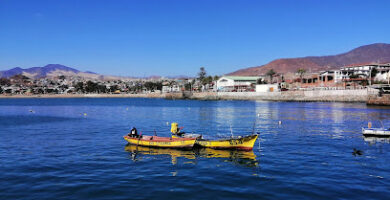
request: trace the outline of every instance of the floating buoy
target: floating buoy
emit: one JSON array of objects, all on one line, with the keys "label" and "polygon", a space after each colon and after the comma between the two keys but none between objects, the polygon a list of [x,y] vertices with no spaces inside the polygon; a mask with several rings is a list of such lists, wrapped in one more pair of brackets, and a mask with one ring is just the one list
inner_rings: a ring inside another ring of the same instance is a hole
[{"label": "floating buoy", "polygon": [[169,124],[169,122],[166,122],[167,127]]},{"label": "floating buoy", "polygon": [[282,123],[282,121],[279,121],[278,124],[281,125]]},{"label": "floating buoy", "polygon": [[87,113],[84,113],[84,116],[87,116]]},{"label": "floating buoy", "polygon": [[257,116],[260,117],[260,113],[258,113]]}]

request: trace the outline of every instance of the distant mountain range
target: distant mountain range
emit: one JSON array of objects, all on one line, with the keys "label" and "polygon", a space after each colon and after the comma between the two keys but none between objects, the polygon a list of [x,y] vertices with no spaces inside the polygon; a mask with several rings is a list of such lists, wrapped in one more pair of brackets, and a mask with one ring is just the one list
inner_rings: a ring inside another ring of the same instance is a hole
[{"label": "distant mountain range", "polygon": [[272,68],[275,72],[280,73],[296,72],[300,68],[304,68],[308,71],[315,72],[332,69],[337,69],[343,66],[348,65],[363,63],[386,63],[390,62],[390,44],[377,43],[375,44],[367,45],[356,48],[346,53],[336,55],[326,56],[313,56],[298,58],[290,58],[278,59],[264,65],[242,69],[228,74],[229,75],[249,76],[262,75],[266,74]]},{"label": "distant mountain range", "polygon": [[93,72],[82,72],[76,69],[68,67],[63,65],[57,64],[49,64],[43,67],[35,67],[24,69],[18,67],[10,69],[11,70],[0,71],[0,77],[3,77],[8,78],[18,74],[21,74],[26,76],[30,78],[36,78],[53,77],[57,77],[61,75],[70,76],[78,76],[86,78],[96,79],[98,78],[102,78],[101,75],[97,74]]},{"label": "distant mountain range", "polygon": [[[76,69],[62,65],[58,64],[49,64],[43,67],[35,67],[23,69],[19,67],[13,68],[8,70],[0,71],[0,78],[9,78],[15,75],[21,74],[33,79],[42,78],[50,78],[57,77],[62,75],[70,77],[74,77],[77,76],[86,79],[112,80],[136,79],[141,78],[141,77],[125,77],[119,76],[101,75],[90,71],[82,72]],[[189,78],[188,76],[180,75],[176,76],[171,76],[165,77],[170,79]],[[142,77],[143,79],[159,79],[163,76],[153,75],[154,76]]]},{"label": "distant mountain range", "polygon": [[[295,72],[300,68],[304,68],[308,71],[315,72],[332,69],[337,69],[343,66],[364,63],[386,63],[390,62],[390,44],[378,43],[359,47],[348,52],[336,55],[326,56],[313,56],[298,58],[290,58],[278,59],[264,65],[242,69],[228,74],[228,75],[253,76],[264,75],[268,70],[272,69],[278,73],[284,73]],[[0,71],[0,77],[4,77],[8,78],[18,74],[22,74],[30,78],[43,78],[45,77],[50,78],[57,77],[61,75],[70,76],[76,76],[87,79],[114,80],[133,79],[137,77],[126,77],[103,75],[88,71],[82,72],[73,68],[58,64],[49,64],[43,67],[35,67],[24,69],[18,67],[8,70]],[[166,78],[176,79],[177,78],[190,78],[187,76],[170,76]],[[162,76],[151,76],[142,78],[146,79],[158,79]]]}]

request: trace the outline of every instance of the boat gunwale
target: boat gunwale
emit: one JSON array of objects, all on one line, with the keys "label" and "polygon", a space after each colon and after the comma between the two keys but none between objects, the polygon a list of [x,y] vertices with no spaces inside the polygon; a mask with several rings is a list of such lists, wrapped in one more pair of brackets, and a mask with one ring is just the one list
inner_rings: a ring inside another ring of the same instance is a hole
[{"label": "boat gunwale", "polygon": [[[126,139],[129,139],[138,141],[153,142],[170,142],[187,141],[196,140],[196,138],[178,138],[166,137],[152,136],[147,136],[152,138],[150,139],[143,139],[142,137],[140,138],[130,137],[126,135],[127,136],[122,136]],[[153,137],[157,137],[158,138],[153,138]]]},{"label": "boat gunwale", "polygon": [[246,139],[251,139],[256,136],[259,136],[259,134],[255,134],[251,135],[241,136],[239,139],[238,137],[234,138],[214,139],[198,139],[198,141],[205,141],[220,142],[235,140]]},{"label": "boat gunwale", "polygon": [[375,134],[367,133],[369,134],[365,133],[362,135],[365,137],[381,138],[389,138],[390,136],[390,134]]}]

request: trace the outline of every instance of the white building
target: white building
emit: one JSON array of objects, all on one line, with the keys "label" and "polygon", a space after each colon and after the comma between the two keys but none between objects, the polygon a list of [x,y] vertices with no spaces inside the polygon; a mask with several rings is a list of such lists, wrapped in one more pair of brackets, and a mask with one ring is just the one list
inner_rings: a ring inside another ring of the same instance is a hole
[{"label": "white building", "polygon": [[346,74],[342,74],[344,73],[340,70],[330,70],[326,71],[320,72],[319,77],[320,81],[325,82],[332,81],[333,79],[334,83],[342,83],[343,79],[349,78],[350,77]]},{"label": "white building", "polygon": [[278,88],[278,84],[260,84],[256,85],[256,92],[276,92],[280,91],[279,86]]},{"label": "white building", "polygon": [[221,76],[223,77],[219,78],[216,84],[217,91],[247,91],[255,85],[259,79],[263,80],[263,78],[259,76]]},{"label": "white building", "polygon": [[177,85],[173,85],[171,86],[162,86],[162,93],[168,93],[175,92],[179,92],[181,91],[179,86]]},{"label": "white building", "polygon": [[[349,76],[354,75],[360,78],[372,78],[377,81],[388,81],[390,73],[390,63],[385,63],[387,64],[371,64],[353,65],[342,67],[340,71],[343,75],[348,77],[349,79]],[[373,70],[376,70],[376,76],[374,77],[370,77],[370,75]]]}]

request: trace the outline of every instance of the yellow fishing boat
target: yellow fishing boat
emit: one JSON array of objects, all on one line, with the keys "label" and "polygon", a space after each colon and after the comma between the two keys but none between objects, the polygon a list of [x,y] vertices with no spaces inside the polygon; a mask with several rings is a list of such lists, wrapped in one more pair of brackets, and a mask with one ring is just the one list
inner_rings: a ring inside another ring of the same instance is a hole
[{"label": "yellow fishing boat", "polygon": [[252,150],[255,142],[260,134],[254,134],[246,136],[240,136],[232,137],[224,139],[210,140],[206,139],[202,139],[202,135],[196,134],[190,134],[182,132],[181,131],[182,128],[179,128],[177,123],[172,123],[171,125],[171,129],[172,137],[175,138],[197,138],[196,141],[196,145],[203,147],[206,147],[216,149],[231,149],[248,150]]},{"label": "yellow fishing boat", "polygon": [[248,150],[252,150],[255,142],[258,137],[259,134],[252,134],[254,135],[243,136],[239,136],[225,139],[215,140],[198,139],[196,140],[196,144],[202,147],[206,147],[216,149],[233,149]]},{"label": "yellow fishing boat", "polygon": [[178,138],[166,137],[150,136],[146,136],[142,135],[142,136],[133,137],[127,135],[122,137],[131,144],[142,146],[154,147],[167,148],[186,148],[190,149],[194,146],[196,139],[197,138]]}]

